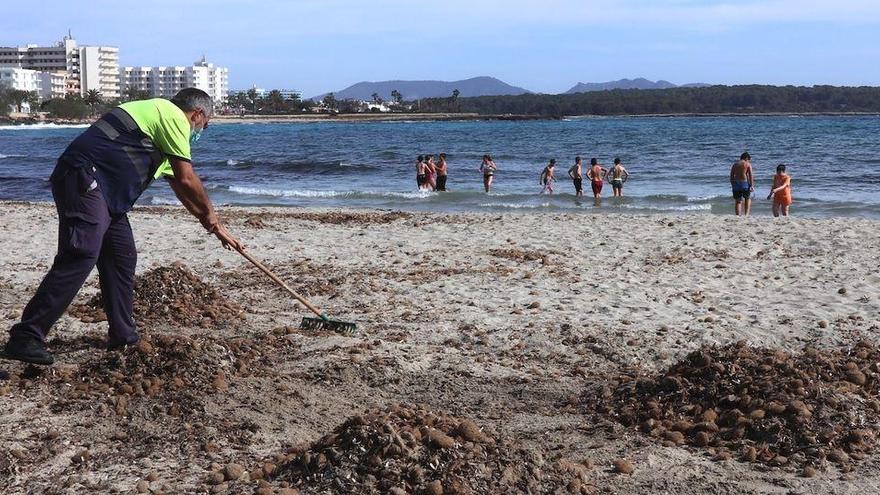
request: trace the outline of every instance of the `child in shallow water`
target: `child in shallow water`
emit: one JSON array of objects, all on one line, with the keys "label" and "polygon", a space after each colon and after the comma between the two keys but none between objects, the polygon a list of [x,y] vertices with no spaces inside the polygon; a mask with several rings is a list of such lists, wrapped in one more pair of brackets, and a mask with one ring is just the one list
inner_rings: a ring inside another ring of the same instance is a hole
[{"label": "child in shallow water", "polygon": [[791,177],[786,174],[786,166],[783,164],[779,164],[776,169],[777,173],[774,177],[771,191],[767,199],[773,199],[772,210],[774,217],[789,215],[789,208],[793,201],[791,191]]},{"label": "child in shallow water", "polygon": [[553,194],[553,182],[555,182],[554,169],[556,163],[556,159],[551,159],[549,163],[543,170],[539,178],[539,182],[543,187],[541,194]]}]

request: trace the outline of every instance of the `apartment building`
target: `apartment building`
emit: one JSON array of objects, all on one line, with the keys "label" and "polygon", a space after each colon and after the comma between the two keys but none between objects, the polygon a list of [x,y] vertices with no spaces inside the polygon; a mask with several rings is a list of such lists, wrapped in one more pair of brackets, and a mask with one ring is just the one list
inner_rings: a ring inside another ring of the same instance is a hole
[{"label": "apartment building", "polygon": [[187,87],[195,87],[205,91],[218,103],[224,102],[228,95],[228,69],[224,67],[218,67],[209,62],[204,58],[190,66],[125,67],[121,70],[123,91],[133,89],[149,92],[153,97],[172,97],[180,90]]},{"label": "apartment building", "polygon": [[78,46],[76,40],[68,36],[53,46],[40,46],[32,44],[21,47],[0,47],[0,67],[9,67],[32,70],[49,73],[65,73],[65,92],[84,95],[90,90],[97,90],[106,98],[120,97],[119,58],[118,48],[103,46]]},{"label": "apartment building", "polygon": [[39,92],[41,88],[41,74],[39,71],[9,67],[0,67],[0,87],[4,87],[9,89],[26,91],[31,92]]}]

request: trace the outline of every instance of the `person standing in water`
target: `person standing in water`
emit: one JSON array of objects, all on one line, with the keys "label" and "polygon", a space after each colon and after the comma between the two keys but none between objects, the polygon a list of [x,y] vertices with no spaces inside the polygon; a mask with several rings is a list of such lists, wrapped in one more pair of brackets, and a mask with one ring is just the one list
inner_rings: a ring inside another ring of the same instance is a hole
[{"label": "person standing in water", "polygon": [[611,176],[611,180],[610,180],[613,190],[613,195],[616,197],[623,197],[622,193],[623,185],[629,177],[629,173],[621,163],[621,159],[618,157],[614,159],[614,165],[610,172]]},{"label": "person standing in water", "polygon": [[485,192],[489,194],[492,185],[494,174],[497,169],[497,166],[492,159],[490,155],[487,154],[483,156],[481,165],[480,166],[480,170],[483,176],[483,180]]},{"label": "person standing in water", "polygon": [[739,159],[732,165],[730,173],[730,181],[732,189],[732,193],[735,203],[735,214],[738,216],[749,216],[751,209],[751,194],[754,189],[753,174],[749,153],[744,152]]},{"label": "person standing in water", "polygon": [[427,168],[424,162],[424,157],[420,154],[417,159],[416,170],[416,174],[417,186],[420,191],[426,190],[427,186]]},{"label": "person standing in water", "polygon": [[786,167],[783,163],[777,166],[776,173],[774,177],[772,189],[767,199],[773,199],[772,210],[774,217],[785,216],[789,216],[789,208],[793,201],[791,191],[791,177],[786,174]]},{"label": "person standing in water", "polygon": [[555,182],[554,170],[556,162],[556,159],[551,159],[549,163],[543,170],[539,178],[539,182],[543,187],[541,194],[547,193],[553,195],[553,182]]},{"label": "person standing in water", "polygon": [[568,171],[568,176],[572,179],[575,190],[575,193],[577,197],[583,196],[583,191],[582,184],[583,180],[582,165],[582,159],[579,155],[575,159],[575,163]]},{"label": "person standing in water", "polygon": [[437,174],[436,169],[436,165],[434,162],[434,156],[431,154],[425,156],[425,161],[427,177],[427,183],[429,187],[432,191],[436,190],[436,180]]},{"label": "person standing in water", "polygon": [[436,166],[436,171],[437,175],[436,182],[436,191],[446,191],[446,186],[448,170],[447,162],[445,153],[439,153],[439,162]]},{"label": "person standing in water", "polygon": [[591,166],[586,176],[591,180],[591,186],[594,198],[599,199],[601,198],[601,193],[603,186],[603,181],[609,171],[600,165],[597,158],[591,158]]}]

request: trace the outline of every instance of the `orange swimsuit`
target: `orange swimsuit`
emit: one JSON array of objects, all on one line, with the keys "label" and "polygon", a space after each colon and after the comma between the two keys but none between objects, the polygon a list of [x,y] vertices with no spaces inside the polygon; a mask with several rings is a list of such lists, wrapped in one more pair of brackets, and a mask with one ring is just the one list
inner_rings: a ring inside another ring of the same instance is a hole
[{"label": "orange swimsuit", "polygon": [[[792,204],[791,186],[790,182],[788,186],[774,194],[774,203],[785,206],[788,206]],[[784,174],[778,174],[774,176],[773,189],[780,187],[786,183],[786,181],[790,181],[790,177]]]}]

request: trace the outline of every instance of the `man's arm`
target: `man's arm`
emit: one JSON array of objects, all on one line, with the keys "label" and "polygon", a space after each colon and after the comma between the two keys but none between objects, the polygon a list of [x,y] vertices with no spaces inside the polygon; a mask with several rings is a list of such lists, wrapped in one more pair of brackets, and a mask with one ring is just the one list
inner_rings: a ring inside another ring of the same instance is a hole
[{"label": "man's arm", "polygon": [[574,171],[576,167],[571,167],[568,171],[568,173],[569,177],[573,180],[574,178],[575,180]]},{"label": "man's arm", "polygon": [[628,180],[629,174],[627,170],[623,167],[621,167],[622,171],[622,174],[621,178],[623,182],[626,182]]},{"label": "man's arm", "polygon": [[753,178],[751,165],[746,168],[746,174],[750,189],[754,191],[754,187]]},{"label": "man's arm", "polygon": [[174,177],[167,177],[170,185],[176,196],[191,214],[197,218],[205,229],[216,236],[227,249],[244,249],[243,245],[234,237],[228,231],[220,222],[214,211],[213,206],[204,188],[200,179],[193,169],[192,164],[185,160],[174,157],[168,157],[174,172]]}]

